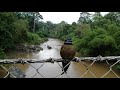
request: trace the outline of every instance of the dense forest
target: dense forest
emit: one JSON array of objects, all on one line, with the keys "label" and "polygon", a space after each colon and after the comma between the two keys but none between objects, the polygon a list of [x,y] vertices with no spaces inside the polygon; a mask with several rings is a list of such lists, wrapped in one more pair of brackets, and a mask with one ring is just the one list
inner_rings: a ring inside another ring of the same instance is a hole
[{"label": "dense forest", "polygon": [[43,35],[41,36],[38,35],[37,32],[38,31],[40,26],[39,23],[42,18],[43,20],[42,14],[41,16],[39,12],[0,12],[0,58],[5,58],[5,52],[10,49],[14,49],[14,47],[20,44],[39,44],[45,41],[46,39]]},{"label": "dense forest", "polygon": [[107,14],[103,16],[102,16],[100,12],[94,12],[94,14],[91,14],[87,12],[81,12],[77,23],[75,22],[74,22],[71,24],[69,24],[64,21],[60,22],[62,23],[55,24],[50,21],[44,22],[41,21],[41,19],[45,18],[39,12],[1,12],[0,15],[0,58],[4,58],[5,57],[5,53],[8,49],[12,49],[13,48],[17,45],[22,43],[33,44],[39,44],[45,41],[48,37],[62,39],[60,40],[64,40],[69,37],[73,39],[73,43],[75,48],[80,55],[81,56],[96,56],[101,55],[103,56],[120,55],[120,12],[110,12]]}]

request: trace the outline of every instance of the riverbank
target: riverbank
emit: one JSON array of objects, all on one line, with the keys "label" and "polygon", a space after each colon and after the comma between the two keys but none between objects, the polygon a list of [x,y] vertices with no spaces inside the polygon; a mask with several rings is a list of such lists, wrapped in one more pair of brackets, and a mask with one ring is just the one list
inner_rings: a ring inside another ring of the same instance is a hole
[{"label": "riverbank", "polygon": [[41,50],[42,50],[44,49],[39,46],[41,45],[28,45],[25,44],[21,45],[17,45],[15,48],[16,51],[24,52],[29,53],[33,52],[37,52]]},{"label": "riverbank", "polygon": [[[36,40],[26,42],[19,44],[17,43],[11,46],[9,47],[11,48],[4,49],[0,48],[0,59],[10,58],[5,54],[10,51],[14,51],[26,53],[38,52],[44,49],[40,47],[41,44],[48,41],[48,38],[46,37],[44,38],[39,39],[39,42],[38,40],[34,41]],[[37,43],[36,44],[36,42],[37,42]]]},{"label": "riverbank", "polygon": [[17,43],[14,47],[14,48],[9,49],[5,51],[5,58],[12,58],[8,56],[7,53],[10,52],[15,52],[20,53],[18,52],[26,54],[25,53],[27,54],[28,53],[35,53],[43,50],[44,49],[40,46],[43,42],[44,43],[48,41],[48,38],[44,38],[39,44],[34,44],[28,43],[18,44],[17,46]]},{"label": "riverbank", "polygon": [[24,52],[29,53],[33,52],[37,52],[44,49],[41,47],[40,48],[40,44],[41,44],[49,40],[47,39],[49,38],[43,38],[42,41],[37,44],[33,44],[35,43],[31,44],[29,43],[16,45],[15,48],[16,51]]}]

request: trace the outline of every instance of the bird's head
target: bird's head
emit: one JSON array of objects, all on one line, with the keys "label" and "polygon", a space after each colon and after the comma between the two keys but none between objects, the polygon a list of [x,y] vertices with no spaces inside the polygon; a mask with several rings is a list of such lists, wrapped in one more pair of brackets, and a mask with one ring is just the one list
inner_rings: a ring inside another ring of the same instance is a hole
[{"label": "bird's head", "polygon": [[72,45],[72,40],[73,39],[69,38],[65,40],[64,44],[68,45]]}]

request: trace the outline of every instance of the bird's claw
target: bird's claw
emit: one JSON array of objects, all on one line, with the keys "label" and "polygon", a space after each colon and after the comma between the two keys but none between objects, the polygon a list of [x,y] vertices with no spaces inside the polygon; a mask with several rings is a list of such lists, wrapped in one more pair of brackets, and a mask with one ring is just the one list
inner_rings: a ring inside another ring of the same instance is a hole
[{"label": "bird's claw", "polygon": [[76,57],[72,59],[72,61],[79,62],[80,60],[80,59]]}]

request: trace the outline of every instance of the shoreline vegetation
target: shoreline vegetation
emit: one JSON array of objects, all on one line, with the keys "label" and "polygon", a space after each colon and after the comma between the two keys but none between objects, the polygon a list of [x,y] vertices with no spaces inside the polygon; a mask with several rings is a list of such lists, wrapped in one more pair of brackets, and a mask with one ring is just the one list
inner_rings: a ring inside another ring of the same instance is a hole
[{"label": "shoreline vegetation", "polygon": [[40,48],[40,44],[41,44],[49,40],[47,39],[49,38],[43,38],[42,41],[39,41],[41,42],[37,41],[38,42],[40,42],[36,44],[32,43],[34,44],[27,43],[29,44],[20,44],[15,46],[15,50],[21,52],[31,53],[32,52],[37,52],[44,49],[41,47]]}]

